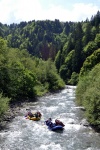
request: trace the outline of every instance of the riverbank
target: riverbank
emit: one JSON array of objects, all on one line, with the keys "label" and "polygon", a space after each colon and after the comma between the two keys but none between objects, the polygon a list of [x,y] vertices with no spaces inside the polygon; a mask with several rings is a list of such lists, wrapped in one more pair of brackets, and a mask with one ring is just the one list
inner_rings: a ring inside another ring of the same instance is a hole
[{"label": "riverbank", "polygon": [[[7,124],[13,120],[11,119],[14,119],[19,113],[20,109],[26,106],[27,108],[27,105],[31,102],[36,102],[38,100],[38,96],[32,99],[26,99],[26,100],[22,98],[23,99],[12,101],[10,105],[9,104],[9,109],[8,110],[3,116],[0,120],[0,131],[6,129]],[[51,94],[58,93],[63,89],[65,88],[63,88],[58,90],[57,90],[53,92],[52,90],[52,92],[48,92],[42,95],[41,98],[43,96],[47,96]]]},{"label": "riverbank", "polygon": [[27,108],[27,104],[28,106],[29,102],[33,102],[37,101],[37,97],[36,99],[30,99],[19,101],[15,101],[10,104],[9,107],[8,111],[4,114],[0,120],[0,131],[6,129],[8,123],[12,121],[17,115],[18,117],[18,115],[20,111],[20,109],[21,109],[26,106]]},{"label": "riverbank", "polygon": [[[31,99],[19,101],[17,101],[13,103],[11,103],[9,109],[4,115],[0,121],[0,131],[3,130],[5,130],[7,128],[7,124],[12,121],[15,117],[19,115],[20,110],[24,107],[28,108],[27,107],[31,101],[31,103],[33,103],[37,101],[39,99],[37,98],[35,99]],[[100,127],[98,126],[94,126],[89,124],[86,119],[84,119],[79,123],[82,125],[86,127],[90,127],[96,132],[100,133]],[[83,111],[84,111],[86,110],[82,107],[79,108]],[[49,95],[52,93],[47,93],[44,95]]]},{"label": "riverbank", "polygon": [[15,103],[17,104],[12,104],[9,108],[7,112],[3,115],[0,121],[0,130],[2,130],[6,129],[6,125],[10,122],[11,122],[13,118],[15,118],[18,114],[20,110],[23,106],[23,104],[21,103]]},{"label": "riverbank", "polygon": [[[27,107],[30,102],[34,103],[35,102],[38,100],[38,96],[37,98],[31,99],[17,100],[13,102],[12,100],[12,102],[9,106],[9,107],[8,111],[4,114],[0,120],[0,131],[6,129],[7,128],[7,124],[13,120],[17,115],[18,117],[18,115],[20,111],[20,109],[24,108],[22,107]],[[44,94],[46,95],[50,95],[49,91],[48,93]]]},{"label": "riverbank", "polygon": [[[75,103],[75,92],[72,86],[69,88],[65,89],[60,92],[55,94],[51,94],[47,96],[39,97],[35,103],[34,102],[30,102],[26,104],[21,106],[18,114],[9,124],[8,122],[7,128],[1,131],[0,134],[0,149],[11,150],[18,149],[32,149],[37,150],[37,149],[41,150],[46,149],[50,149],[54,150],[57,149],[61,150],[62,149],[66,149],[70,150],[74,148],[74,149],[78,149],[82,150],[86,149],[99,150],[100,148],[100,141],[99,143],[100,134],[97,133],[89,127],[82,126],[84,125],[79,123],[83,123],[86,121],[82,121],[84,117],[83,113],[80,109]],[[51,117],[53,122],[57,119],[61,120],[65,125],[64,128],[63,132],[55,132],[48,130],[47,126],[43,122]],[[29,110],[30,108],[33,112],[38,110],[42,113],[42,117],[40,121],[37,121],[37,122],[25,119],[24,115],[25,115],[27,110]]]}]

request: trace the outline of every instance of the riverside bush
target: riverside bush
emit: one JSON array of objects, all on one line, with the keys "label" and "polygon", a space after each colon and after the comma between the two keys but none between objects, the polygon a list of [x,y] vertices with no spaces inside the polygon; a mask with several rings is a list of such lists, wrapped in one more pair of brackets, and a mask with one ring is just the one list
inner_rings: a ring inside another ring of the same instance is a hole
[{"label": "riverside bush", "polygon": [[3,97],[2,93],[0,93],[0,118],[1,118],[3,114],[7,111],[9,107],[9,103],[10,99],[6,97]]},{"label": "riverside bush", "polygon": [[86,111],[86,113],[85,113],[88,120],[92,125],[99,125],[100,123],[100,64],[97,64],[88,74],[88,75],[81,78],[78,84],[76,91],[76,98],[77,103],[85,107]]}]

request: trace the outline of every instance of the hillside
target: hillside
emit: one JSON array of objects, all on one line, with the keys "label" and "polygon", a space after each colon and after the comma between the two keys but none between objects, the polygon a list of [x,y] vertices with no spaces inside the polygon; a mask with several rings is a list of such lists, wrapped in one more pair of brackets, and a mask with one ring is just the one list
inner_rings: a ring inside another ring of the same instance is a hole
[{"label": "hillside", "polygon": [[[100,63],[100,12],[98,11],[96,15],[92,16],[90,20],[86,19],[86,21],[78,22],[61,22],[57,19],[54,21],[47,20],[43,21],[35,21],[35,20],[27,22],[22,22],[19,24],[11,24],[9,25],[0,23],[0,83],[0,87],[1,99],[0,104],[1,104],[0,108],[5,108],[0,110],[1,116],[3,112],[7,110],[9,101],[25,98],[32,98],[36,96],[41,96],[47,92],[54,91],[64,88],[65,84],[78,85],[77,87],[81,89],[84,84],[80,84],[84,79],[85,83],[84,77],[87,77],[88,81],[89,74],[95,66]],[[87,110],[87,106],[82,103],[81,99],[77,97],[79,99],[80,105],[84,105]],[[100,120],[95,123],[92,118],[94,124],[100,123]],[[94,69],[93,71],[94,77],[95,75],[94,71],[98,69]],[[2,96],[9,98],[3,99]],[[86,90],[87,85],[86,83],[85,88]],[[90,111],[87,111],[90,118],[89,114]],[[94,107],[92,110],[95,111]],[[94,114],[92,112],[92,117]],[[3,100],[5,103],[2,103]],[[91,122],[91,118],[89,121]]]}]

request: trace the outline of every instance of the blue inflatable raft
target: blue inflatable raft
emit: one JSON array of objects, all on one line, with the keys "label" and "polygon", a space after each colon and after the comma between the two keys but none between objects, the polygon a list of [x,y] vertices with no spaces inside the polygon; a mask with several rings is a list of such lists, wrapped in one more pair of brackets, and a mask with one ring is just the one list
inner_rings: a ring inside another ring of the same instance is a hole
[{"label": "blue inflatable raft", "polygon": [[62,130],[64,129],[62,125],[57,125],[54,123],[45,121],[46,125],[47,125],[49,130],[55,131]]},{"label": "blue inflatable raft", "polygon": [[59,130],[63,130],[63,127],[60,125],[55,125],[51,127],[49,125],[48,128],[53,131]]}]

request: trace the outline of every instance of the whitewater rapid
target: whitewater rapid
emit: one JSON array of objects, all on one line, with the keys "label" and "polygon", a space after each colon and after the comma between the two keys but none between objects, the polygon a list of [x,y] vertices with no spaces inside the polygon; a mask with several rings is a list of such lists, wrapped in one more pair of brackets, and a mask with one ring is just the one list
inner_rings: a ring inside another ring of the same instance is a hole
[{"label": "whitewater rapid", "polygon": [[[76,87],[72,86],[66,86],[66,88],[58,93],[52,94],[38,98],[38,100],[37,101],[33,103],[31,102],[21,108],[19,114],[14,118],[12,122],[8,124],[7,129],[4,130],[0,132],[0,150],[100,150],[100,144],[99,140],[100,138],[100,134],[93,131],[90,127],[86,127],[81,124],[80,125],[81,120],[85,117],[80,107],[76,106],[75,101],[75,91]],[[65,125],[63,132],[55,132],[48,130],[47,126],[43,122],[49,118],[53,118],[52,119],[54,123],[55,119],[60,119]],[[40,121],[34,121],[26,119],[25,120],[26,109],[31,109],[33,112],[38,110],[42,113],[42,117]]]}]

